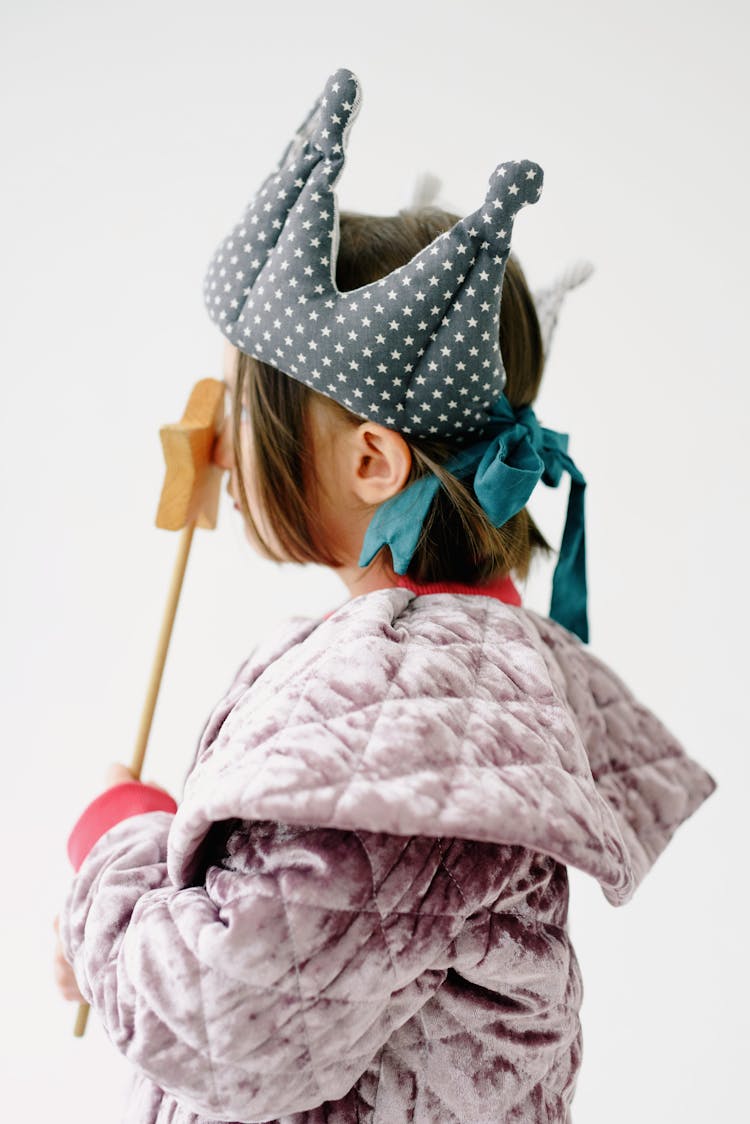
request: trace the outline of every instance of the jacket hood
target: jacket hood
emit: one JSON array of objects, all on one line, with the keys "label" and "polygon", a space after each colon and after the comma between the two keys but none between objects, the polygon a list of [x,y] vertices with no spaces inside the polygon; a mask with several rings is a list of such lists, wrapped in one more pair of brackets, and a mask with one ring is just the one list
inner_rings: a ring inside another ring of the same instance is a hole
[{"label": "jacket hood", "polygon": [[200,848],[213,822],[236,818],[410,835],[457,837],[521,846],[542,852],[595,876],[612,905],[626,903],[678,828],[716,788],[716,783],[615,673],[573,634],[547,618],[490,597],[461,594],[416,595],[395,587],[356,597],[323,621],[295,621],[249,659],[208,722],[170,833],[168,867],[175,884],[190,885],[200,864]]}]

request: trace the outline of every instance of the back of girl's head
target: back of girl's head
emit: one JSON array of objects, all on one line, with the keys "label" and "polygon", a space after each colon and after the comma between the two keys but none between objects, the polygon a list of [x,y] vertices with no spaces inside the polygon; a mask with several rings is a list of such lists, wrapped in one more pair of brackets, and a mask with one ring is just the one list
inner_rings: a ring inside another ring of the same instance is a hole
[{"label": "back of girl's head", "polygon": [[[253,436],[253,464],[247,467],[253,474],[258,502],[270,521],[286,560],[336,566],[342,564],[319,535],[315,501],[316,475],[309,429],[310,400],[324,396],[268,365],[239,352],[235,390],[234,443],[239,465],[239,406],[247,405]],[[518,579],[526,578],[534,552],[552,550],[525,508],[499,528],[493,527],[468,486],[440,467],[456,449],[448,441],[404,436],[413,457],[409,483],[432,472],[441,482],[407,573],[416,582],[454,581],[471,584],[513,573]],[[384,217],[342,212],[336,274],[337,289],[347,291],[375,282],[411,260],[422,249],[457,222],[459,217],[431,207]],[[505,394],[513,407],[532,405],[538,392],[545,360],[535,308],[520,266],[511,255],[504,274],[500,320],[500,346],[507,375]],[[250,515],[241,472],[238,479],[244,515],[269,556],[278,557],[263,538]],[[327,397],[326,405],[344,424],[359,425],[363,419]]]}]

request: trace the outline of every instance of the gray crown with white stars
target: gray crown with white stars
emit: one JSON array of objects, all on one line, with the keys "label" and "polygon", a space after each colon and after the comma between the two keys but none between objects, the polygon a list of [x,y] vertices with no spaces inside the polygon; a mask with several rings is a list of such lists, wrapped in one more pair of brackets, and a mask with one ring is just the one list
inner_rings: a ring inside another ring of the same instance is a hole
[{"label": "gray crown with white stars", "polygon": [[342,293],[334,282],[339,230],[335,185],[343,169],[348,133],[360,107],[360,83],[348,69],[334,73],[280,160],[229,235],[219,244],[205,277],[204,296],[209,313],[227,339],[240,350],[275,367],[360,415],[406,434],[461,439],[484,428],[490,405],[504,390],[506,378],[499,346],[500,299],[515,214],[526,204],[538,201],[544,176],[539,165],[525,160],[502,164],[493,172],[484,204],[382,280]]}]

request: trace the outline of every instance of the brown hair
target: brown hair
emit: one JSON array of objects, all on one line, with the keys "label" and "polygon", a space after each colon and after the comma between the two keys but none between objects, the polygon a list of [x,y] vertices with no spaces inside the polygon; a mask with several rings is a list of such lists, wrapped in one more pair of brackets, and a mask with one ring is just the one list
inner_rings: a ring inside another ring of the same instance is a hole
[{"label": "brown hair", "polygon": [[[316,477],[308,431],[308,404],[319,392],[240,351],[235,386],[233,441],[238,466],[240,445],[240,405],[247,404],[254,439],[253,472],[261,511],[272,514],[274,531],[285,557],[281,559],[263,538],[250,514],[242,472],[237,472],[242,511],[256,538],[271,558],[336,566],[342,564],[318,534],[315,503]],[[453,581],[479,584],[512,572],[521,580],[527,576],[534,551],[552,551],[525,507],[499,528],[492,526],[470,488],[440,466],[456,449],[448,441],[404,435],[413,457],[407,485],[432,472],[441,484],[425,521],[419,543],[406,573],[416,582]],[[458,216],[430,207],[386,217],[342,212],[335,284],[343,292],[374,282],[412,259],[419,251],[458,221]],[[514,407],[533,404],[540,386],[544,362],[542,341],[535,308],[520,266],[512,255],[505,270],[500,314],[500,345],[507,376],[505,394]],[[359,425],[363,419],[329,398],[328,405],[350,424]]]}]

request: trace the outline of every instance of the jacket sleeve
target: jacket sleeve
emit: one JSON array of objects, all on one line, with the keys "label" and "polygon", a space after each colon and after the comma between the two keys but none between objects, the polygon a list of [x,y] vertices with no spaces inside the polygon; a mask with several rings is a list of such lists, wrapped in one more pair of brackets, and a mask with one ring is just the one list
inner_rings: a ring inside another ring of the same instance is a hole
[{"label": "jacket sleeve", "polygon": [[[395,1029],[410,1019],[444,981],[464,919],[511,878],[521,848],[235,820],[225,831],[218,863],[206,866],[204,883],[177,889],[166,874],[166,851],[171,815],[156,811],[120,822],[96,843],[73,882],[61,919],[62,942],[84,995],[98,1013],[111,1040],[137,1068],[195,1113],[233,1120],[264,1119],[310,1109],[347,1093]],[[476,875],[477,868],[491,871],[492,887]]]}]

